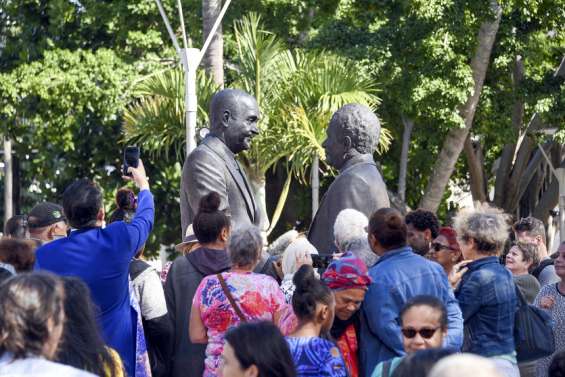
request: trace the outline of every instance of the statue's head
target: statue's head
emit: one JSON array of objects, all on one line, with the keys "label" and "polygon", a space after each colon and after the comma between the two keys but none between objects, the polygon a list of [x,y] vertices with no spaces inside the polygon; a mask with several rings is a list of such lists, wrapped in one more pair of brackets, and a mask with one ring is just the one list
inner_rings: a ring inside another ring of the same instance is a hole
[{"label": "statue's head", "polygon": [[230,150],[235,154],[250,148],[251,140],[259,133],[258,124],[260,114],[257,102],[255,98],[249,94],[243,91],[235,89],[225,89],[216,93],[212,98],[210,106],[210,129],[213,134],[221,138]]},{"label": "statue's head", "polygon": [[357,155],[364,154],[368,154],[372,155],[376,148],[379,140],[381,127],[378,117],[366,106],[358,104],[347,104],[339,109],[333,116],[327,129],[327,137],[323,144],[325,150],[327,162],[338,170],[351,158]]}]

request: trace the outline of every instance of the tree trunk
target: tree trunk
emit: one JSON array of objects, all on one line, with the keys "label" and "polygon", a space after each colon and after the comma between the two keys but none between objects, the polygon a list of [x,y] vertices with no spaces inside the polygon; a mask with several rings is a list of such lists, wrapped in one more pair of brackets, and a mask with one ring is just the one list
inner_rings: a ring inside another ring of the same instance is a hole
[{"label": "tree trunk", "polygon": [[12,142],[8,137],[4,137],[4,170],[5,174],[4,185],[4,225],[13,215],[13,198],[12,194],[13,186],[12,163]]},{"label": "tree trunk", "polygon": [[319,180],[319,158],[317,154],[314,154],[312,163],[311,172],[311,179],[312,201],[312,218],[313,220],[319,206],[319,185],[320,187]]},{"label": "tree trunk", "polygon": [[550,211],[554,209],[558,205],[559,199],[559,185],[557,179],[554,179],[549,186],[542,195],[536,207],[531,213],[531,216],[535,217],[545,222],[547,222],[550,215]]},{"label": "tree trunk", "polygon": [[[213,77],[215,83],[223,88],[224,82],[223,59],[223,42],[222,25],[220,24],[203,58],[203,63],[207,73]],[[203,40],[206,40],[212,28],[212,27],[220,13],[222,6],[222,0],[202,0],[203,28]]]},{"label": "tree trunk", "polygon": [[501,18],[501,8],[497,2],[493,0],[491,3],[491,10],[494,18],[483,22],[478,33],[478,45],[474,55],[471,61],[471,66],[474,82],[474,90],[460,110],[460,114],[466,125],[462,128],[451,129],[448,133],[433,169],[425,194],[420,203],[420,207],[436,212],[440,204],[445,191],[458,159],[473,123],[475,113],[479,100],[489,63],[491,51],[496,38]]},{"label": "tree trunk", "polygon": [[12,171],[13,179],[12,192],[13,214],[22,214],[21,205],[21,200],[22,202],[21,193],[21,162],[17,154],[13,153],[12,158]]},{"label": "tree trunk", "polygon": [[298,44],[303,46],[306,42],[309,34],[310,28],[312,24],[315,14],[315,8],[312,6],[308,8],[307,14],[306,21],[304,24],[303,29],[300,33],[298,37]]},{"label": "tree trunk", "polygon": [[530,161],[533,152],[536,147],[536,143],[530,136],[526,135],[523,139],[518,151],[505,191],[505,198],[503,208],[508,213],[514,213],[520,199],[519,192],[521,188],[520,185],[521,179]]},{"label": "tree trunk", "polygon": [[[535,174],[539,170],[540,166],[545,160],[542,154],[539,149],[533,153],[527,166],[522,173],[521,178],[518,184],[517,193],[516,197],[520,200],[525,193],[534,178]],[[549,142],[541,146],[547,153],[551,153],[552,148],[553,150],[554,143]],[[509,186],[508,189],[510,191],[513,189]]]},{"label": "tree trunk", "polygon": [[504,204],[505,192],[507,185],[509,174],[512,168],[512,164],[516,148],[516,142],[511,144],[506,144],[503,149],[499,162],[499,165],[496,174],[495,189],[494,202],[495,206],[502,208]]},{"label": "tree trunk", "polygon": [[473,201],[485,202],[488,200],[486,182],[484,168],[482,150],[480,143],[471,141],[471,137],[470,133],[465,142],[464,147],[470,179],[470,187]]},{"label": "tree trunk", "polygon": [[402,122],[404,127],[400,160],[399,172],[398,187],[398,196],[401,201],[404,202],[406,201],[406,179],[409,156],[409,150],[411,138],[412,130],[413,132],[414,123],[411,119],[407,118],[403,115],[402,118]]},{"label": "tree trunk", "polygon": [[524,103],[518,92],[524,77],[524,66],[522,57],[518,54],[515,59],[514,70],[512,79],[514,91],[517,98],[513,108],[512,117],[512,124],[515,135],[516,141],[505,145],[501,154],[499,166],[496,173],[495,190],[494,202],[497,207],[503,207],[505,197],[507,193],[507,186],[515,155],[517,146],[517,140],[519,137],[521,129],[523,125],[524,109]]}]

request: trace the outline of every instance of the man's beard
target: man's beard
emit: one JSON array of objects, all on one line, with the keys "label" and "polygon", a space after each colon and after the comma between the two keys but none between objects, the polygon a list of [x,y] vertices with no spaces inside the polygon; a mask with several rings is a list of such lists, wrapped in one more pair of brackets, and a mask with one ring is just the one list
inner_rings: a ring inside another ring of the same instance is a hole
[{"label": "man's beard", "polygon": [[425,245],[427,246],[416,247],[412,246],[413,251],[417,254],[422,256],[426,256],[428,254],[429,250],[429,245]]}]

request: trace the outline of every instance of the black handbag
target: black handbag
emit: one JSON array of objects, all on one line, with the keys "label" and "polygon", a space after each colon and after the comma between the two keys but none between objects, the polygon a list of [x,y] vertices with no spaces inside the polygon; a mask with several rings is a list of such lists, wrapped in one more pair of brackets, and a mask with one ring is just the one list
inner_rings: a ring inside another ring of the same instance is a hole
[{"label": "black handbag", "polygon": [[527,303],[524,297],[517,287],[516,292],[518,307],[515,317],[514,338],[518,362],[527,362],[532,361],[552,355],[555,351],[555,342],[553,330],[554,323],[550,315],[541,309]]}]

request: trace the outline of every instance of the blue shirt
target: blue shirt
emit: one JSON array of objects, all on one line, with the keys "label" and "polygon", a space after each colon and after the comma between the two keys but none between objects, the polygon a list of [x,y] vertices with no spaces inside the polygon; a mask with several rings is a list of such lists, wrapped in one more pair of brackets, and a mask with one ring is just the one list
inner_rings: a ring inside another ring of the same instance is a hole
[{"label": "blue shirt", "polygon": [[461,312],[443,269],[439,264],[428,260],[413,252],[409,246],[398,249],[386,252],[369,271],[371,277],[373,281],[369,287],[362,306],[360,346],[360,365],[363,375],[369,377],[379,363],[393,358],[405,355],[402,339],[399,314],[406,302],[413,297],[420,295],[429,295],[437,297],[445,304],[448,315],[448,333],[444,346],[459,350],[463,341],[463,321]]},{"label": "blue shirt", "polygon": [[137,213],[130,224],[121,221],[113,223],[104,228],[92,228],[74,231],[68,237],[54,241],[43,246],[36,251],[36,269],[47,270],[62,276],[78,276],[89,286],[93,301],[99,309],[97,317],[105,342],[120,354],[127,372],[131,376],[135,376],[136,313],[130,305],[128,274],[130,261],[147,239],[153,225],[154,209],[153,197],[149,190],[139,192]]},{"label": "blue shirt", "polygon": [[343,359],[336,345],[325,339],[317,337],[306,338],[300,337],[287,337],[286,339],[295,365],[297,377],[319,376],[336,377],[346,377],[348,373]]},{"label": "blue shirt", "polygon": [[463,351],[473,353],[487,357],[511,354],[515,351],[514,338],[513,334],[515,314],[517,309],[517,301],[515,287],[511,273],[500,263],[497,256],[480,258],[467,265],[469,269],[463,276],[462,280],[455,293],[460,305],[463,314],[465,329],[465,339]]}]

